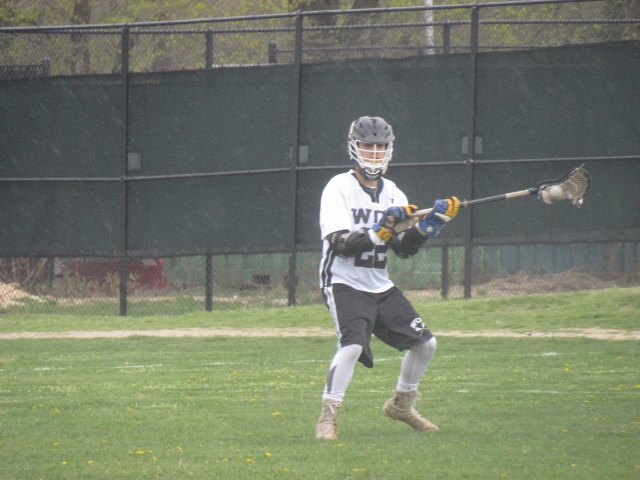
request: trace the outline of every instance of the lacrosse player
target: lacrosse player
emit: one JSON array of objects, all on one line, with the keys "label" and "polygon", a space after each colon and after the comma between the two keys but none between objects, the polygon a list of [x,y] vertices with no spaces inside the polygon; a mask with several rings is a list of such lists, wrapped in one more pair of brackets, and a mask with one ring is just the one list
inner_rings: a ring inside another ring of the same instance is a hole
[{"label": "lacrosse player", "polygon": [[412,227],[399,233],[393,227],[416,211],[417,207],[408,203],[407,197],[393,182],[383,177],[392,157],[394,136],[390,125],[383,118],[363,116],[352,123],[348,135],[348,150],[353,169],[331,178],[321,196],[320,222],[323,253],[320,268],[320,284],[326,303],[334,321],[338,340],[337,351],[330,364],[323,393],[321,414],[316,427],[316,438],[336,439],[336,413],[342,402],[358,361],[370,369],[374,364],[369,342],[372,334],[385,343],[401,351],[407,350],[401,364],[395,395],[383,405],[385,416],[405,422],[416,430],[438,430],[435,425],[423,417],[414,409],[418,385],[436,349],[436,339],[408,300],[389,278],[387,270],[387,255],[389,248],[402,259],[416,254],[429,236],[435,236],[444,225],[458,213],[459,201],[455,198],[437,200],[431,212]]}]

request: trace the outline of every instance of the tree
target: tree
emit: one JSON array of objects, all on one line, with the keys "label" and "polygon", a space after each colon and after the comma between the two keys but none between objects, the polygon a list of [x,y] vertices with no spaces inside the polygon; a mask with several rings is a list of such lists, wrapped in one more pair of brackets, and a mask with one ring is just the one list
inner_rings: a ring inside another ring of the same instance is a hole
[{"label": "tree", "polygon": [[15,0],[0,0],[0,27],[10,27],[24,25],[34,25],[37,17],[32,13],[27,12],[17,6]]},{"label": "tree", "polygon": [[[628,19],[636,19],[640,18],[640,0],[610,0],[603,6],[603,11],[606,17],[619,20]],[[613,25],[606,29],[605,35],[605,39],[617,38],[640,39],[640,23],[631,24]]]},{"label": "tree", "polygon": [[[85,40],[86,35],[80,34],[72,34],[71,39],[73,47],[73,53],[70,61],[72,62],[71,69],[72,74],[86,74],[90,73],[90,52]],[[90,23],[91,17],[91,0],[74,0],[72,8],[71,20],[72,24],[86,24]]]}]

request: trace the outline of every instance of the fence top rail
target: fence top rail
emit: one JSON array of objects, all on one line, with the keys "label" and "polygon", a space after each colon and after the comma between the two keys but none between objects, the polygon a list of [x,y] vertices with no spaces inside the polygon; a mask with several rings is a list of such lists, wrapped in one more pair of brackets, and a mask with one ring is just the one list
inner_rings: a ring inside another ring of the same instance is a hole
[{"label": "fence top rail", "polygon": [[163,26],[201,24],[277,19],[295,18],[299,16],[304,17],[311,17],[323,15],[351,15],[373,13],[393,13],[417,11],[454,10],[468,10],[503,7],[526,6],[552,4],[601,2],[603,0],[513,0],[507,1],[445,5],[395,7],[380,8],[303,11],[269,14],[211,18],[177,20],[103,24],[93,24],[52,26],[6,27],[0,28],[0,33],[50,33],[68,30],[76,32],[80,30],[94,30],[133,29]]},{"label": "fence top rail", "polygon": [[[0,177],[0,183],[39,183],[58,182],[62,183],[77,182],[135,182],[159,180],[194,179],[227,176],[250,175],[257,175],[269,173],[285,173],[293,170],[300,171],[346,170],[350,165],[321,165],[317,166],[307,166],[285,167],[266,169],[228,171],[224,172],[213,172],[155,175],[120,176],[114,177]],[[485,160],[440,161],[428,162],[404,163],[394,163],[394,169],[407,168],[452,166],[484,165],[531,163],[548,163],[571,162],[580,163],[602,161],[640,161],[640,156],[608,156],[586,157],[564,157],[536,159],[507,159]]]},{"label": "fence top rail", "polygon": [[[231,28],[217,29],[208,27],[206,28],[178,29],[146,29],[129,32],[138,35],[190,35],[211,33],[217,35],[245,33],[270,33],[295,32],[295,27],[247,28]],[[526,20],[507,19],[501,20],[479,20],[478,24],[485,25],[585,25],[628,24],[640,23],[640,18],[636,19],[570,19]],[[420,27],[469,26],[472,20],[446,20],[444,21],[400,23],[357,25],[315,26],[304,27],[304,31],[361,30],[366,30]],[[66,27],[55,30],[55,34],[82,35],[122,35],[122,29],[99,29],[94,26],[83,26],[79,28]],[[51,34],[52,30],[46,29],[41,29],[33,31],[19,31],[13,29],[12,33]],[[5,29],[0,29],[0,33],[5,33]]]},{"label": "fence top rail", "polygon": [[[170,29],[166,28],[158,29],[147,28],[130,32],[139,35],[156,35],[160,34],[183,35],[203,34],[212,33],[218,35],[244,33],[271,33],[294,32],[296,27],[244,28],[231,28],[217,29],[209,26],[205,28],[177,29]],[[482,25],[600,25],[631,24],[640,23],[640,18],[632,19],[603,19],[532,19],[528,20],[508,19],[479,20],[478,23]],[[304,28],[305,31],[358,30],[364,30],[420,27],[444,27],[467,26],[471,24],[471,20],[445,20],[444,21],[353,25],[317,26],[309,26]],[[48,34],[54,33],[53,28],[56,34],[82,35],[122,35],[122,29],[112,28],[104,29],[94,25],[54,27],[28,27],[37,29],[27,31],[20,27],[14,27],[10,29],[0,29],[0,33],[15,33]],[[252,17],[258,19],[263,17]]]}]

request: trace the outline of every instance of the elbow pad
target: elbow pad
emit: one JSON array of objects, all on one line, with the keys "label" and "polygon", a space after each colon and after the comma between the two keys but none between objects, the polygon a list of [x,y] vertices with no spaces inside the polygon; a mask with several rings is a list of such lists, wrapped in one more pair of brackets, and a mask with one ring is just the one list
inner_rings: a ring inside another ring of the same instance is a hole
[{"label": "elbow pad", "polygon": [[354,232],[349,232],[345,230],[332,233],[327,237],[331,247],[339,256],[348,257],[354,256],[363,252],[372,250],[374,245],[370,238],[367,230],[363,229],[360,229]]}]

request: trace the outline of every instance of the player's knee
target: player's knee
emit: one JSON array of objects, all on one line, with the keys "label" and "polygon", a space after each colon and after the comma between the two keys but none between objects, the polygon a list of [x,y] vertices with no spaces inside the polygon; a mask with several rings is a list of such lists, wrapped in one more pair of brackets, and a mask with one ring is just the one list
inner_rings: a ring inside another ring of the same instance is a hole
[{"label": "player's knee", "polygon": [[425,344],[431,352],[431,354],[435,353],[436,347],[437,349],[437,342],[436,337],[432,337],[429,341],[425,342]]},{"label": "player's knee", "polygon": [[431,339],[416,346],[411,349],[413,352],[428,360],[433,356],[437,347],[437,342],[435,337],[432,337]]},{"label": "player's knee", "polygon": [[362,353],[364,346],[357,344],[351,344],[349,345],[341,346],[339,352],[343,359],[348,359],[354,362],[358,360],[358,359]]}]

